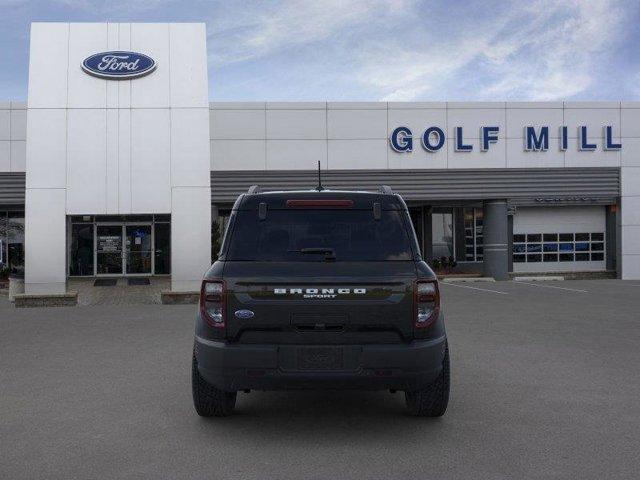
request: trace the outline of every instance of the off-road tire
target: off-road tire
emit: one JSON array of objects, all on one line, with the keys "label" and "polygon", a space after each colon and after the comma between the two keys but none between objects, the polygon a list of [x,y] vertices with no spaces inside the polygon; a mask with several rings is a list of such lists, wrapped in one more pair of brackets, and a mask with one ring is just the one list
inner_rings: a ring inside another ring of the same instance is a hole
[{"label": "off-road tire", "polygon": [[237,392],[229,392],[218,389],[211,385],[200,375],[195,355],[192,356],[192,390],[194,406],[198,415],[205,417],[223,417],[231,415],[235,407]]},{"label": "off-road tire", "polygon": [[414,416],[427,417],[438,417],[444,415],[448,404],[450,388],[450,364],[448,344],[445,349],[441,372],[434,382],[427,387],[421,390],[410,392],[405,392],[405,399],[408,413]]}]

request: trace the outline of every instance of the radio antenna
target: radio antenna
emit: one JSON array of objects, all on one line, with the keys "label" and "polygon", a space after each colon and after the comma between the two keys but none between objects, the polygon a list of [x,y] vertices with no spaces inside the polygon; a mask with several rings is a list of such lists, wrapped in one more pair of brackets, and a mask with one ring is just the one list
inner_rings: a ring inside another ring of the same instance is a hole
[{"label": "radio antenna", "polygon": [[317,191],[323,191],[324,189],[321,182],[321,163],[322,162],[318,161],[318,184]]}]

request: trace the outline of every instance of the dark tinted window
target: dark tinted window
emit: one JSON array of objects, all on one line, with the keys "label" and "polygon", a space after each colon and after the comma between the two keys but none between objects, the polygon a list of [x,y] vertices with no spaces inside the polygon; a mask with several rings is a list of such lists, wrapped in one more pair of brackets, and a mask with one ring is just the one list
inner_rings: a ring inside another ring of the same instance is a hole
[{"label": "dark tinted window", "polygon": [[387,261],[412,259],[409,236],[402,218],[406,213],[398,211],[383,211],[381,220],[374,220],[373,210],[270,210],[265,220],[259,220],[257,211],[238,211],[229,243],[227,259],[238,261],[324,261],[325,255],[321,253],[302,253],[301,249],[328,248],[333,249],[337,261]]}]

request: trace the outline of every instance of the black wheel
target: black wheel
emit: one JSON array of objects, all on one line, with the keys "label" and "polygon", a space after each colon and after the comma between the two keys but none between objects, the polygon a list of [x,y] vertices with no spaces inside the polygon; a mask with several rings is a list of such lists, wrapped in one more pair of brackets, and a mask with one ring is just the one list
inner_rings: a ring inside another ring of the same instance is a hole
[{"label": "black wheel", "polygon": [[411,415],[425,417],[438,417],[444,415],[448,404],[450,388],[450,363],[448,345],[447,345],[443,359],[442,370],[440,374],[434,382],[424,389],[412,392],[405,392],[405,397],[407,409]]},{"label": "black wheel", "polygon": [[205,417],[223,417],[231,415],[235,407],[237,392],[229,392],[218,389],[211,385],[200,375],[195,355],[192,356],[192,390],[194,406],[198,415]]}]

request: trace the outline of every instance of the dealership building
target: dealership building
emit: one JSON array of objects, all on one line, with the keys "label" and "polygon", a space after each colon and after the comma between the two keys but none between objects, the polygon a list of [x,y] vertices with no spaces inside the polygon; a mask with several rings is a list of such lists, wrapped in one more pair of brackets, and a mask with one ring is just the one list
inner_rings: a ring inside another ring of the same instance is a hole
[{"label": "dealership building", "polygon": [[264,190],[312,189],[317,184],[317,161],[321,164],[324,185],[330,189],[376,190],[386,184],[406,200],[425,259],[452,272],[475,272],[501,279],[520,273],[566,272],[640,279],[640,102],[210,102],[205,24],[163,23],[35,23],[31,25],[28,101],[0,101],[0,262],[15,272],[25,272],[26,293],[47,295],[66,292],[69,277],[170,276],[172,291],[197,291],[202,274],[210,264],[235,198],[256,183]]}]

